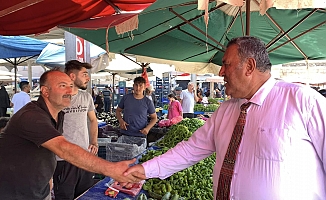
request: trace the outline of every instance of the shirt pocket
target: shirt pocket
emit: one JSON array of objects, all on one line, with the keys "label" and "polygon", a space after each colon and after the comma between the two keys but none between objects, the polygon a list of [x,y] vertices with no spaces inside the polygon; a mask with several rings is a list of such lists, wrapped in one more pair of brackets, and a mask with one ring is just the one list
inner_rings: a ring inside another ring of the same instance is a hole
[{"label": "shirt pocket", "polygon": [[269,128],[259,127],[256,142],[255,152],[257,157],[260,159],[270,160],[275,161],[283,161],[284,157],[285,157],[286,147],[290,145],[290,139],[288,134],[289,130],[288,129],[274,128]]}]

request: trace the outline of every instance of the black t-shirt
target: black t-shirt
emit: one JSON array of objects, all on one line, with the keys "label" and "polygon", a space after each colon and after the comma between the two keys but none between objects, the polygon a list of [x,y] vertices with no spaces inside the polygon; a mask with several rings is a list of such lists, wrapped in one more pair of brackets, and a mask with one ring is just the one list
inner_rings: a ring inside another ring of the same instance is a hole
[{"label": "black t-shirt", "polygon": [[95,98],[94,104],[97,104],[98,106],[96,108],[97,111],[100,112],[101,112],[104,104],[101,96],[99,95],[98,94]]},{"label": "black t-shirt", "polygon": [[47,149],[41,146],[41,144],[62,134],[63,120],[64,113],[60,112],[58,116],[58,123],[53,119],[48,110],[43,98],[39,97],[38,101],[34,101],[28,104],[12,116],[4,131],[0,136],[0,199],[4,199],[8,200],[15,199],[34,200],[46,198],[49,193],[49,181],[53,175],[56,165],[56,161],[54,153]]}]

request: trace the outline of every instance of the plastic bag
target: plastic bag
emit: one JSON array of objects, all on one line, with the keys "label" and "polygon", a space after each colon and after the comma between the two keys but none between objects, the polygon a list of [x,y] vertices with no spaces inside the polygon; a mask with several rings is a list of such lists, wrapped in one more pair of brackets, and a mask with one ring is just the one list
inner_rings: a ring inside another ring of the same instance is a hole
[{"label": "plastic bag", "polygon": [[173,125],[178,123],[182,121],[183,119],[183,117],[182,116],[178,116],[173,118],[169,121],[171,121],[170,124]]},{"label": "plastic bag", "polygon": [[171,121],[169,119],[165,119],[160,121],[159,120],[158,126],[162,128],[163,127],[170,126],[171,125]]},{"label": "plastic bag", "polygon": [[111,185],[111,187],[112,187],[120,191],[121,192],[128,194],[134,197],[135,196],[139,193],[145,181],[142,181],[138,183],[134,183],[131,188],[127,188],[123,187],[118,183],[116,182]]},{"label": "plastic bag", "polygon": [[119,190],[116,189],[111,187],[107,187],[109,188],[105,191],[105,195],[113,198],[116,198],[117,194],[118,196]]}]

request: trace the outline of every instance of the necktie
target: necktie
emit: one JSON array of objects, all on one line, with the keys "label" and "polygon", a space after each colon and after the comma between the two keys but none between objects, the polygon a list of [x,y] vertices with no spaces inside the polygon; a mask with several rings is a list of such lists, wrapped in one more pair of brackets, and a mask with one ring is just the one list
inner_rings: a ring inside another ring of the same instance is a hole
[{"label": "necktie", "polygon": [[232,180],[233,172],[236,159],[237,152],[241,141],[244,127],[246,120],[247,108],[250,106],[251,102],[247,102],[249,103],[242,104],[241,107],[241,111],[237,122],[235,127],[224,159],[220,173],[218,185],[217,192],[216,200],[229,200],[231,180]]}]

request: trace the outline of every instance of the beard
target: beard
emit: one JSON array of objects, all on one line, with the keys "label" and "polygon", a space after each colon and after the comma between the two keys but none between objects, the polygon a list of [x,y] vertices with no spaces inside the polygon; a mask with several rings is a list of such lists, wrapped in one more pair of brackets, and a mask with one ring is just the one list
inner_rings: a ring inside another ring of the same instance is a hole
[{"label": "beard", "polygon": [[87,88],[87,83],[83,83],[82,81],[77,79],[75,82],[75,84],[79,89],[86,90]]}]

